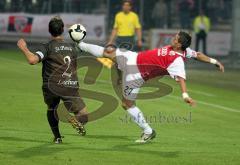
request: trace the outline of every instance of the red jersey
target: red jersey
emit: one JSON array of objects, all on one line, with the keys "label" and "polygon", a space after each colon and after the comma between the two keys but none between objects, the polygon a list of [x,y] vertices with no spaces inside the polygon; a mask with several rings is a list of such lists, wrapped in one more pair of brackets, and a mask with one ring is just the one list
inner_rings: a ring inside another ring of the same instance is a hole
[{"label": "red jersey", "polygon": [[[185,51],[184,50],[183,54],[173,51],[173,50],[172,46],[164,46],[166,47],[140,52],[138,53],[137,60],[137,65],[143,79],[146,80],[159,76],[165,75],[169,75],[169,74],[173,77],[174,76],[179,76],[185,78],[185,74],[184,63],[182,62],[186,60],[186,58],[195,57],[197,56],[195,51],[194,51],[189,48]],[[169,68],[173,69],[173,76],[169,73],[170,72],[171,72]],[[174,75],[177,72],[184,72],[179,74]]]}]

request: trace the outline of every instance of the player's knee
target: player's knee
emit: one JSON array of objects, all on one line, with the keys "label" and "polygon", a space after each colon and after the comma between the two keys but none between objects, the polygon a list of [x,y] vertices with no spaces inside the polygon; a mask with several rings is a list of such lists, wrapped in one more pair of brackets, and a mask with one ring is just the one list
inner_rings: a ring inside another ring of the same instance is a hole
[{"label": "player's knee", "polygon": [[134,106],[135,106],[135,102],[126,100],[123,100],[122,103],[122,108],[126,110]]},{"label": "player's knee", "polygon": [[124,110],[127,110],[128,109],[127,105],[123,102],[122,101],[122,105],[121,105]]}]

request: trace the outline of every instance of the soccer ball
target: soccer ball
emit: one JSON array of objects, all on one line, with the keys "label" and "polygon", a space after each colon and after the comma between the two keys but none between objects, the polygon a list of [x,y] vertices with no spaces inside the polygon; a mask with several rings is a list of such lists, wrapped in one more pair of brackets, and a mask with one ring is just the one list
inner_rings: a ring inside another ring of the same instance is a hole
[{"label": "soccer ball", "polygon": [[85,38],[86,34],[86,29],[83,25],[79,24],[76,24],[72,25],[69,29],[69,31],[68,31],[71,38],[74,42],[79,42],[83,40]]}]

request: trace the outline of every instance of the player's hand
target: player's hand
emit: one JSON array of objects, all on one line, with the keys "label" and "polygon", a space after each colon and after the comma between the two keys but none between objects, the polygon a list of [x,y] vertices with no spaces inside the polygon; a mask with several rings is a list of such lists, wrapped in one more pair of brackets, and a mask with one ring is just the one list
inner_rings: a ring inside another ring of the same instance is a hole
[{"label": "player's hand", "polygon": [[185,98],[184,101],[191,106],[195,106],[196,104],[196,103],[192,98],[188,97],[189,98]]},{"label": "player's hand", "polygon": [[27,47],[27,45],[24,39],[20,39],[17,43],[17,46],[22,50],[26,49]]},{"label": "player's hand", "polygon": [[113,45],[113,41],[109,41],[109,43],[108,41],[106,45]]},{"label": "player's hand", "polygon": [[216,65],[222,73],[223,71],[224,73],[224,65],[218,61]]}]

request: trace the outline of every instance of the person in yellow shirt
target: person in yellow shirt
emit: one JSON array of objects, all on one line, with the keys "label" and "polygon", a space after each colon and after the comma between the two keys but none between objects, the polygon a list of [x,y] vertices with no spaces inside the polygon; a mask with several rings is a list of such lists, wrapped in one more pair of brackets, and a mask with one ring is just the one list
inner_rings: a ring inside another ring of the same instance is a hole
[{"label": "person in yellow shirt", "polygon": [[121,44],[129,44],[127,49],[130,49],[134,47],[134,40],[135,32],[137,35],[137,46],[141,48],[142,46],[142,33],[138,15],[134,12],[132,10],[132,1],[128,0],[124,0],[122,4],[122,11],[118,12],[115,17],[114,27],[113,28],[108,44],[113,44],[116,38],[116,43],[118,47],[124,46]]},{"label": "person in yellow shirt", "polygon": [[[133,50],[135,46],[135,34],[137,34],[137,43],[138,49],[142,49],[142,35],[141,24],[140,24],[138,15],[134,12],[132,10],[132,1],[130,0],[123,0],[122,7],[122,11],[118,12],[115,17],[114,26],[108,42],[108,45],[116,44],[117,47],[124,48],[128,50]],[[112,62],[107,59],[102,58],[98,58],[98,62],[99,61],[109,68],[112,67]],[[121,71],[117,69],[118,78],[117,83],[117,84],[121,84]],[[116,42],[115,43],[115,38],[116,38]]]},{"label": "person in yellow shirt", "polygon": [[209,18],[206,15],[205,16],[203,11],[200,12],[200,13],[194,20],[193,26],[195,34],[196,34],[196,45],[195,50],[197,51],[199,50],[199,46],[201,40],[202,41],[203,49],[203,53],[206,54],[207,54],[207,35],[211,27],[211,23]]}]

